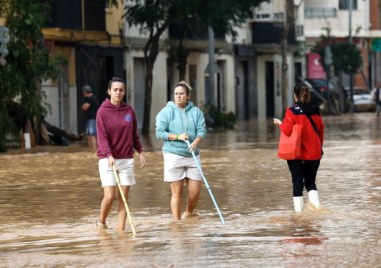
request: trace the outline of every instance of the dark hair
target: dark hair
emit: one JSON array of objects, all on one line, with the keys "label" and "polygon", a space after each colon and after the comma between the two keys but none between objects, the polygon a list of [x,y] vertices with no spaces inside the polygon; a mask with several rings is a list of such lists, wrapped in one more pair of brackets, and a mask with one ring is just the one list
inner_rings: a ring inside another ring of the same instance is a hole
[{"label": "dark hair", "polygon": [[294,87],[294,93],[299,101],[302,103],[309,103],[311,99],[309,87],[303,83],[297,83]]},{"label": "dark hair", "polygon": [[83,92],[88,93],[92,93],[92,89],[90,85],[87,84],[82,87]]},{"label": "dark hair", "polygon": [[181,81],[177,83],[174,87],[174,89],[177,87],[181,86],[181,87],[185,88],[187,95],[189,95],[192,90],[191,86],[188,83],[184,81]]},{"label": "dark hair", "polygon": [[117,82],[123,83],[125,86],[125,81],[123,79],[116,77],[111,77],[113,78],[109,81],[108,85],[108,89],[111,89],[112,83]]}]

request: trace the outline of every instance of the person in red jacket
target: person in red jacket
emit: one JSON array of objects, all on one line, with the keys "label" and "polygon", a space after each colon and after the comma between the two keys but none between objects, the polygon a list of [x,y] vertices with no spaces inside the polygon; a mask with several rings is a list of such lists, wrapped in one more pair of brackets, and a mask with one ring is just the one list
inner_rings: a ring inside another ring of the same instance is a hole
[{"label": "person in red jacket", "polygon": [[324,126],[321,113],[318,107],[313,106],[310,102],[311,98],[309,89],[304,83],[297,83],[294,88],[294,99],[296,104],[286,110],[283,121],[274,117],[274,124],[279,126],[281,131],[288,136],[291,135],[294,124],[300,124],[302,128],[301,145],[301,158],[293,160],[286,160],[292,177],[293,189],[293,196],[294,208],[296,212],[302,212],[304,203],[303,200],[303,191],[305,186],[308,193],[308,197],[310,202],[316,209],[320,209],[320,205],[316,183],[316,177],[317,173],[323,153],[322,148],[324,137]]},{"label": "person in red jacket", "polygon": [[[125,84],[122,79],[113,77],[109,82],[108,87],[108,93],[111,99],[106,99],[99,108],[96,117],[96,123],[98,148],[97,155],[99,159],[99,170],[101,181],[104,190],[104,196],[101,205],[99,219],[96,226],[100,229],[107,229],[106,220],[112,206],[115,197],[116,179],[113,172],[113,166],[114,164],[118,172],[125,198],[127,200],[130,187],[135,184],[134,171],[134,152],[137,151],[140,156],[140,162],[143,167],[145,163],[145,159],[137,130],[137,122],[134,110],[130,105],[126,104],[123,100],[125,93]],[[127,213],[122,199],[119,192],[118,201],[118,231],[124,231]]]}]

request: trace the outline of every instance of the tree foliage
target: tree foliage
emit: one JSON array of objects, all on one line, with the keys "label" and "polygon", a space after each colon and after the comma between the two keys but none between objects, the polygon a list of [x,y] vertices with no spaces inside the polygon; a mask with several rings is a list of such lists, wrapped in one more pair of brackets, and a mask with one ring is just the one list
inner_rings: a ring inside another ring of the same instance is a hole
[{"label": "tree foliage", "polygon": [[5,18],[5,24],[9,29],[10,37],[10,41],[8,45],[9,54],[6,58],[7,64],[0,67],[0,116],[2,120],[0,122],[0,146],[4,151],[5,134],[16,130],[16,136],[19,129],[23,127],[24,120],[20,120],[19,115],[10,113],[15,105],[16,96],[19,105],[22,109],[26,120],[33,122],[40,120],[46,115],[46,108],[43,104],[44,95],[41,93],[40,86],[43,80],[50,78],[55,78],[59,67],[63,62],[61,56],[51,57],[48,50],[43,46],[43,36],[41,30],[50,11],[50,5],[42,2],[23,0],[0,0],[0,17]]},{"label": "tree foliage", "polygon": [[333,38],[329,36],[329,29],[328,31],[328,36],[321,36],[321,40],[317,41],[313,49],[313,51],[319,54],[322,66],[325,66],[325,46],[330,46],[332,53],[332,64],[334,67],[336,73],[341,71],[347,74],[354,74],[362,67],[363,63],[360,50],[355,46],[357,45],[344,41],[344,42]]},{"label": "tree foliage", "polygon": [[[233,27],[242,23],[253,14],[254,8],[265,0],[161,0],[146,0],[144,1],[136,0],[127,1],[125,17],[130,26],[134,25],[140,28],[141,32],[147,34],[148,38],[144,48],[145,61],[146,65],[145,80],[145,93],[143,127],[142,132],[147,133],[149,132],[153,73],[153,67],[159,52],[159,44],[160,38],[166,29],[173,23],[178,23],[185,26],[191,18],[193,27],[207,28],[210,24],[218,33],[237,35]],[[182,53],[183,51],[180,47],[178,52]]]}]

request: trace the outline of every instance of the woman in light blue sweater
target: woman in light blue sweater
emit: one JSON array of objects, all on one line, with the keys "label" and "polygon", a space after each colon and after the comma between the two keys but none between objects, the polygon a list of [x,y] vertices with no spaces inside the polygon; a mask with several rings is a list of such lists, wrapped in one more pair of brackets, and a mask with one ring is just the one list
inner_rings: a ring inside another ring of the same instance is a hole
[{"label": "woman in light blue sweater", "polygon": [[[187,206],[183,217],[190,217],[198,202],[201,188],[202,177],[192,157],[191,153],[193,150],[200,164],[200,158],[198,145],[206,134],[205,120],[202,111],[191,102],[189,101],[191,88],[186,82],[182,81],[174,86],[174,101],[169,101],[165,107],[160,111],[156,118],[156,137],[164,141],[163,149],[164,163],[164,181],[170,183],[171,193],[171,207],[174,220],[181,220],[183,184],[185,179],[188,186]],[[189,140],[190,146],[186,144],[185,140]]]}]

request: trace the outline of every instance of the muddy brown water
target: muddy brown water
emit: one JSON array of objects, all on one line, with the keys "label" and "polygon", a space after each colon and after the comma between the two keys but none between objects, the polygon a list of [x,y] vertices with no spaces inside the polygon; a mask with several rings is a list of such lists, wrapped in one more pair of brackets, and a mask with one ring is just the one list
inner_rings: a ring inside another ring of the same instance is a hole
[{"label": "muddy brown water", "polygon": [[211,131],[201,146],[203,170],[226,223],[222,224],[207,190],[204,186],[197,209],[198,217],[178,222],[171,222],[169,186],[162,180],[163,166],[160,142],[152,135],[142,138],[146,153],[147,166],[143,168],[136,167],[137,185],[132,188],[129,200],[129,205],[137,236],[132,236],[130,227],[123,233],[116,233],[116,212],[114,207],[108,218],[109,231],[99,232],[95,227],[102,195],[97,168],[97,157],[87,152],[86,143],[74,144],[68,147],[39,147],[27,152],[14,150],[0,156],[0,267],[243,267],[381,267],[380,241],[381,237],[381,119],[369,113],[324,118],[326,129],[325,153],[318,175],[317,183],[323,209],[314,212],[308,205],[303,213],[296,215],[293,211],[290,175],[285,161],[276,158],[277,141],[279,134],[270,121],[239,122],[235,131]]}]

